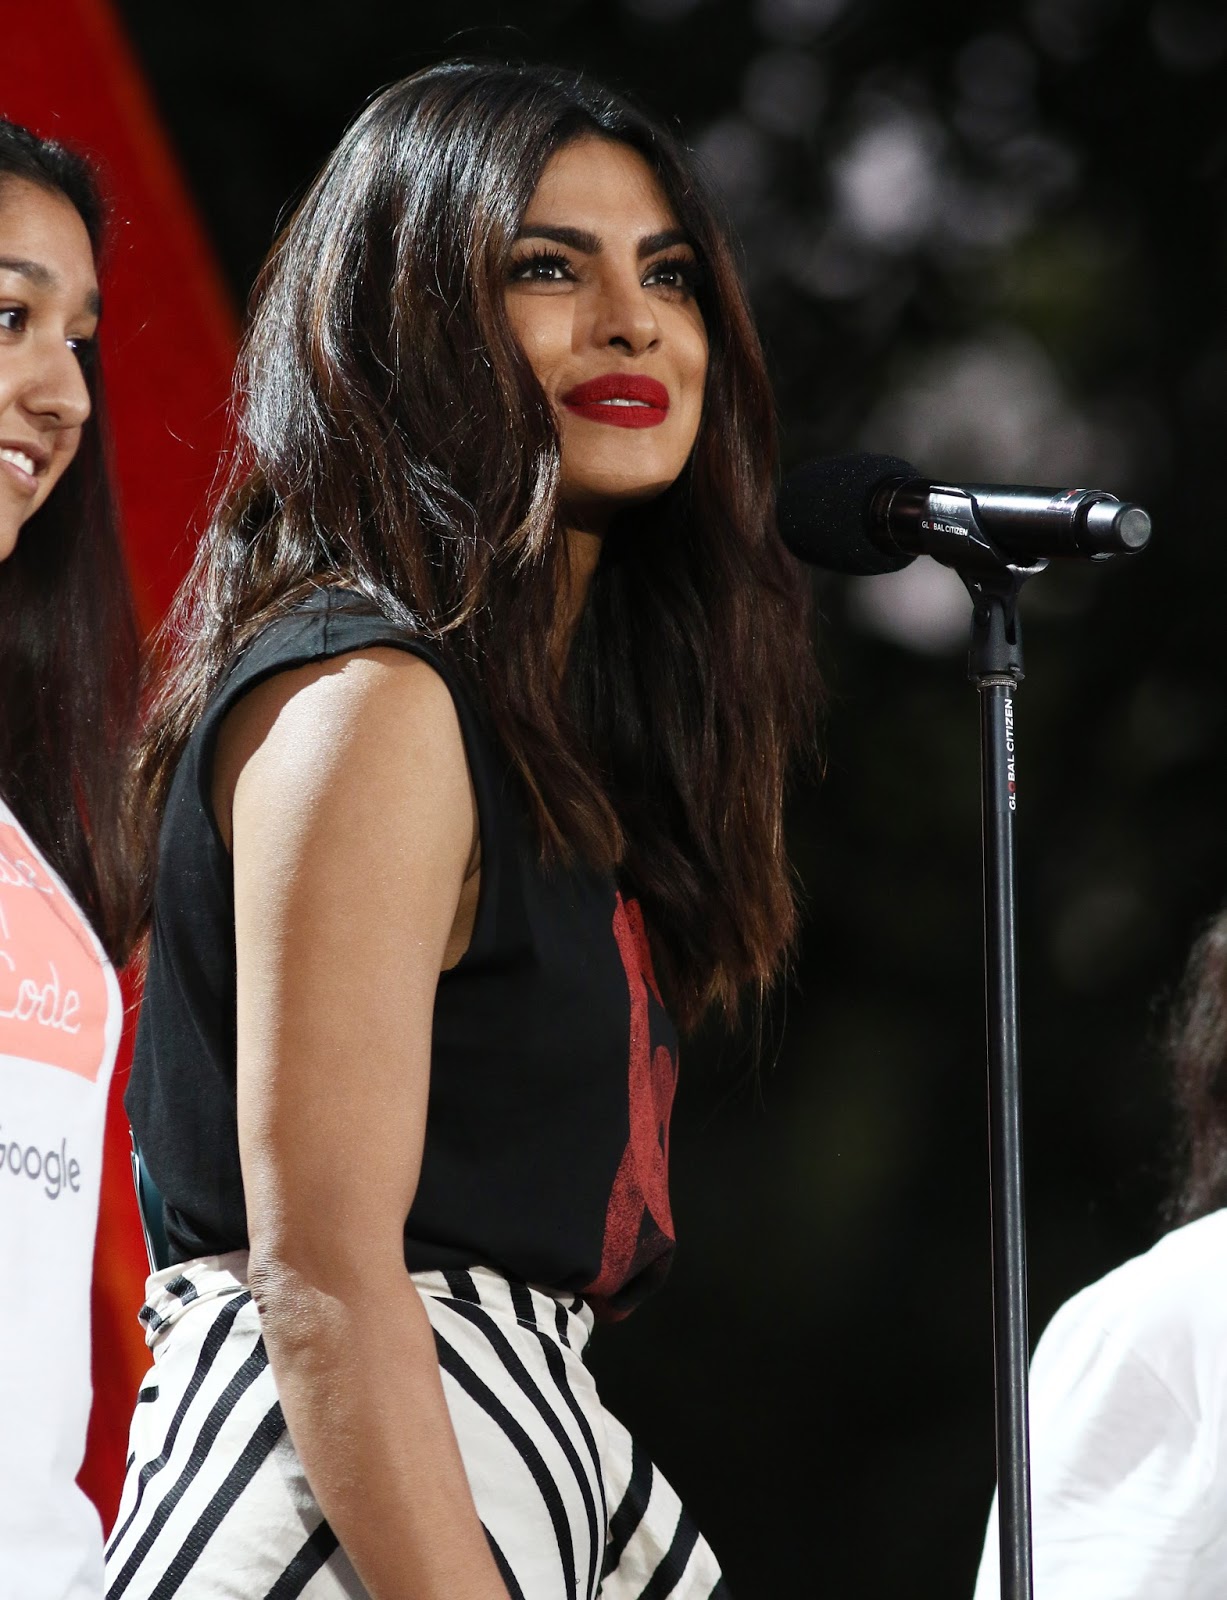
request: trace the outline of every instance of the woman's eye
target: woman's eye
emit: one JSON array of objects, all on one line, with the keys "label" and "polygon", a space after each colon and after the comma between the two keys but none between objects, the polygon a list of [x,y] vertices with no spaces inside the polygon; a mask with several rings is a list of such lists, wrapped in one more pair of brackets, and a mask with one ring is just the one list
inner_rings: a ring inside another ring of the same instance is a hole
[{"label": "woman's eye", "polygon": [[565,256],[552,252],[540,252],[531,256],[523,257],[512,264],[510,271],[511,280],[518,282],[552,283],[568,281],[573,277],[569,261]]},{"label": "woman's eye", "polygon": [[19,307],[0,308],[0,330],[17,333],[24,331],[26,324],[27,314],[25,308]]},{"label": "woman's eye", "polygon": [[70,338],[66,341],[68,347],[83,368],[89,368],[96,354],[97,344],[96,338],[92,336],[88,337],[78,336]]},{"label": "woman's eye", "polygon": [[658,286],[692,295],[696,290],[699,273],[698,263],[690,258],[674,258],[657,262],[652,266],[644,280],[645,284]]}]

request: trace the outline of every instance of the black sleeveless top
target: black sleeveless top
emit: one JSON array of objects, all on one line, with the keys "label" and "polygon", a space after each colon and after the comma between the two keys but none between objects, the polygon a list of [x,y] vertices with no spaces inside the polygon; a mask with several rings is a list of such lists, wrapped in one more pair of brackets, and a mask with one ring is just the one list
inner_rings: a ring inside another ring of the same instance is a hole
[{"label": "black sleeveless top", "polygon": [[455,967],[441,974],[434,1011],[428,1112],[419,1186],[405,1226],[405,1259],[410,1270],[488,1265],[516,1279],[586,1296],[599,1316],[623,1316],[664,1278],[674,1246],[667,1177],[668,1125],[676,1081],[677,1037],[655,984],[640,907],[609,878],[581,867],[543,867],[515,774],[439,649],[379,615],[351,592],[327,588],[265,629],[235,662],[192,733],[173,778],[161,834],[149,960],[125,1105],[137,1143],[165,1202],[166,1230],[175,1262],[248,1246],[236,1120],[236,993],[232,862],[212,816],[211,779],[216,736],[226,714],[256,683],[280,671],[377,645],[404,648],[428,661],[452,691],[480,815],[481,881],[471,945]]}]

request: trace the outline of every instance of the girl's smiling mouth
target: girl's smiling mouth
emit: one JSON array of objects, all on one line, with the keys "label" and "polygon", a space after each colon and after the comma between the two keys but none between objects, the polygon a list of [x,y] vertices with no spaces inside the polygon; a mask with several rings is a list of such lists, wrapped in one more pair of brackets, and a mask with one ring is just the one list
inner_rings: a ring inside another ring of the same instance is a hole
[{"label": "girl's smiling mouth", "polygon": [[670,402],[667,388],[657,380],[641,375],[608,373],[578,385],[562,396],[562,402],[570,412],[585,419],[620,427],[641,428],[659,426],[667,417]]}]

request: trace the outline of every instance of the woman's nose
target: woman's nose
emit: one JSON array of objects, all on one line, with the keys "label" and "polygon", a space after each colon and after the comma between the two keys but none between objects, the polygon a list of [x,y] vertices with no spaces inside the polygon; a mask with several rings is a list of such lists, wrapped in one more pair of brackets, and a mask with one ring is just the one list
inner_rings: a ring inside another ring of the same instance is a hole
[{"label": "woman's nose", "polygon": [[92,403],[90,393],[79,358],[63,341],[58,339],[40,349],[31,349],[29,370],[22,394],[23,407],[35,418],[64,427],[80,427],[88,419]]},{"label": "woman's nose", "polygon": [[593,332],[597,343],[618,347],[631,354],[640,354],[653,347],[660,339],[660,327],[651,295],[645,290],[636,273],[610,273],[601,282]]}]

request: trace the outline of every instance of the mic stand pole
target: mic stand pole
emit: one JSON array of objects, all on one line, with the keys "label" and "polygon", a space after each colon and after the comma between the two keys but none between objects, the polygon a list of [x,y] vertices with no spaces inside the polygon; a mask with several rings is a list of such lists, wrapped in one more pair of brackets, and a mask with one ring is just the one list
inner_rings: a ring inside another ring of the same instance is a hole
[{"label": "mic stand pole", "polygon": [[1021,1126],[1014,841],[1016,783],[1013,690],[1024,674],[1017,602],[1022,583],[1047,565],[1015,566],[1004,560],[982,536],[975,540],[974,570],[964,569],[957,559],[948,558],[974,599],[968,674],[980,694],[982,834],[994,1348],[996,1451],[1002,1600],[1033,1600],[1028,1411],[1028,1320]]},{"label": "mic stand pole", "polygon": [[[956,571],[974,600],[968,673],[980,694],[984,947],[988,1088],[996,1445],[1002,1600],[1033,1600],[1028,1403],[1028,1318],[1022,1163],[1014,844],[1016,786],[1013,690],[1024,675],[1018,601],[1023,582],[1047,568],[1047,557],[1028,564],[1010,562],[979,524],[974,487],[922,483],[902,485],[887,478],[874,493],[868,508],[870,525],[887,535],[882,547],[907,554],[926,553]],[[1115,503],[1111,525],[1096,528],[1104,547],[1092,552],[1074,539],[1070,550],[1095,555],[1143,548],[1149,537],[1149,519],[1140,508]],[[1084,491],[1076,491],[1083,535],[1097,507]],[[1054,491],[1049,507],[1073,503],[1069,494]]]}]

